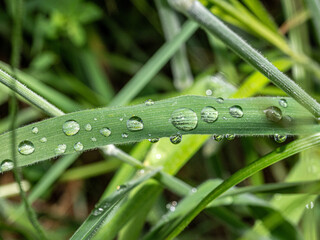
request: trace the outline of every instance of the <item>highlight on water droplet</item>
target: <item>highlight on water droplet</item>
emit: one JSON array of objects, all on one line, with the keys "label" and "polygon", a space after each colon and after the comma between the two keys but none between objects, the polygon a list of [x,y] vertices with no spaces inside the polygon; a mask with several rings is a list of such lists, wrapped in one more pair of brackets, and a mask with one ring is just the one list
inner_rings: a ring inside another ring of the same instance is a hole
[{"label": "highlight on water droplet", "polygon": [[131,117],[131,118],[127,120],[127,129],[130,131],[139,131],[143,130],[144,127],[143,122],[141,118],[137,116],[135,116]]},{"label": "highlight on water droplet", "polygon": [[56,155],[62,154],[65,153],[67,147],[66,144],[59,144],[55,149],[54,151]]},{"label": "highlight on water droplet", "polygon": [[182,140],[182,135],[179,133],[176,134],[171,136],[170,135],[170,139],[171,143],[175,144],[179,144]]},{"label": "highlight on water droplet", "polygon": [[229,109],[229,112],[232,117],[237,118],[242,118],[244,114],[242,108],[238,105],[233,105],[235,106],[231,106]]},{"label": "highlight on water droplet", "polygon": [[287,100],[285,99],[280,99],[279,101],[279,105],[284,108],[287,108],[288,106]]},{"label": "highlight on water droplet", "polygon": [[99,216],[102,212],[103,214],[104,209],[101,207],[94,209],[95,210],[91,213],[95,216]]},{"label": "highlight on water droplet", "polygon": [[159,138],[152,138],[148,139],[150,141],[148,142],[155,143],[159,141]]},{"label": "highlight on water droplet", "polygon": [[41,143],[46,143],[47,142],[47,138],[46,137],[42,137],[40,140]]},{"label": "highlight on water droplet", "polygon": [[33,127],[31,131],[33,134],[37,134],[39,132],[38,127]]},{"label": "highlight on water droplet", "polygon": [[274,140],[278,143],[282,143],[286,141],[287,137],[288,136],[284,135],[275,134],[274,136]]},{"label": "highlight on water droplet", "polygon": [[109,137],[111,134],[111,130],[109,128],[105,127],[101,129],[100,130],[100,134],[101,134],[106,137]]},{"label": "highlight on water droplet", "polygon": [[87,131],[91,131],[92,129],[91,123],[90,125],[89,123],[85,125],[85,130]]},{"label": "highlight on water droplet", "polygon": [[154,105],[154,101],[151,99],[149,99],[145,101],[145,105],[147,106],[151,106]]},{"label": "highlight on water droplet", "polygon": [[62,129],[63,127],[63,132],[68,136],[72,136],[78,133],[80,129],[80,125],[76,121],[72,120],[69,120],[64,123]]},{"label": "highlight on water droplet", "polygon": [[222,141],[224,138],[224,136],[223,135],[219,135],[215,134],[214,136],[213,134],[213,139],[218,142]]},{"label": "highlight on water droplet", "polygon": [[217,103],[222,104],[224,101],[225,100],[221,97],[218,97],[216,100]]},{"label": "highlight on water droplet", "polygon": [[127,133],[123,133],[121,134],[122,138],[127,138],[128,136],[128,134]]},{"label": "highlight on water droplet", "polygon": [[227,140],[234,140],[235,139],[235,135],[233,134],[226,134],[225,136]]},{"label": "highlight on water droplet", "polygon": [[264,114],[265,113],[267,119],[270,121],[275,122],[279,122],[282,118],[282,113],[281,109],[275,106],[271,106],[264,110]]},{"label": "highlight on water droplet", "polygon": [[30,141],[27,140],[20,142],[18,146],[18,152],[23,155],[29,155],[33,153],[35,149],[33,143]]},{"label": "highlight on water droplet", "polygon": [[74,149],[77,151],[82,151],[84,147],[82,143],[80,142],[78,142],[74,144]]},{"label": "highlight on water droplet", "polygon": [[217,110],[213,107],[209,106],[207,106],[203,108],[201,112],[201,118],[204,122],[211,123],[215,122],[218,118],[219,114]]},{"label": "highlight on water droplet", "polygon": [[196,113],[192,110],[188,108],[180,108],[172,112],[171,118],[171,122],[173,125],[175,127],[180,130],[186,131],[190,131],[196,128],[198,123],[198,119]]},{"label": "highlight on water droplet", "polygon": [[13,169],[14,165],[13,161],[8,159],[6,159],[2,161],[0,165],[0,171],[2,172],[7,171]]}]

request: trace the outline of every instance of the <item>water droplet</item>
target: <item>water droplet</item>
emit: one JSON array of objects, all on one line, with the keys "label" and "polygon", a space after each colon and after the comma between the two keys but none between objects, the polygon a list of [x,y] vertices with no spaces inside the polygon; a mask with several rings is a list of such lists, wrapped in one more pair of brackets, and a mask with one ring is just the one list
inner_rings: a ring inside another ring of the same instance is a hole
[{"label": "water droplet", "polygon": [[121,118],[118,119],[122,122],[123,120],[122,116]]},{"label": "water droplet", "polygon": [[287,99],[280,99],[279,101],[279,105],[284,108],[287,108],[288,104],[286,100]]},{"label": "water droplet", "polygon": [[279,107],[273,106],[272,106],[268,107],[268,108],[264,110],[264,112],[268,120],[274,122],[279,122],[282,118],[282,113],[281,109],[277,108]]},{"label": "water droplet", "polygon": [[174,111],[173,112],[171,116],[171,122],[177,129],[185,131],[190,131],[196,128],[198,123],[198,119],[196,114],[193,110],[186,108],[181,108]]},{"label": "water droplet", "polygon": [[225,100],[221,97],[218,97],[216,100],[217,103],[222,104],[224,101]]},{"label": "water droplet", "polygon": [[31,131],[33,134],[37,134],[39,131],[37,127],[33,127]]},{"label": "water droplet", "polygon": [[215,122],[218,118],[219,113],[218,112],[215,108],[210,106],[207,106],[203,108],[201,112],[201,118],[204,122],[211,123]]},{"label": "water droplet", "polygon": [[94,142],[98,141],[97,140],[95,137],[91,137],[91,141]]},{"label": "water droplet", "polygon": [[235,135],[233,134],[226,134],[225,136],[227,140],[234,140],[235,139]]},{"label": "water droplet", "polygon": [[172,202],[167,204],[166,207],[169,211],[174,212],[176,210],[177,202],[176,201],[172,201]]},{"label": "water droplet", "polygon": [[145,105],[147,106],[151,106],[154,105],[154,101],[151,99],[149,99],[145,101]]},{"label": "water droplet", "polygon": [[10,159],[6,159],[1,162],[0,167],[1,172],[7,171],[13,169],[14,165],[13,161],[9,160]]},{"label": "water droplet", "polygon": [[127,119],[127,129],[130,131],[139,131],[143,130],[144,124],[143,126],[143,122],[141,118],[137,116],[135,116],[131,117],[128,121]]},{"label": "water droplet", "polygon": [[314,205],[313,201],[311,201],[309,206],[309,204],[306,204],[306,208],[309,209],[313,209]]},{"label": "water droplet", "polygon": [[159,141],[159,138],[152,138],[148,139],[150,141],[148,142],[155,143]]},{"label": "water droplet", "polygon": [[47,138],[46,137],[42,137],[40,140],[41,143],[46,143],[47,142]]},{"label": "water droplet", "polygon": [[206,91],[206,95],[209,96],[211,96],[213,94],[212,90],[208,89]]},{"label": "water droplet", "polygon": [[286,141],[287,137],[288,136],[284,135],[275,134],[274,136],[274,140],[278,143],[282,143]]},{"label": "water droplet", "polygon": [[118,185],[117,187],[117,191],[122,191],[127,188],[127,186],[123,184],[122,185]]},{"label": "water droplet", "polygon": [[84,146],[83,145],[81,142],[77,142],[76,144],[75,142],[74,149],[77,151],[82,151]]},{"label": "water droplet", "polygon": [[66,144],[61,144],[56,147],[54,152],[58,155],[58,154],[62,154],[65,153],[67,147]]},{"label": "water droplet", "polygon": [[197,192],[197,187],[196,189],[195,187],[191,189],[191,193],[193,193]]},{"label": "water droplet", "polygon": [[111,130],[109,128],[105,127],[106,128],[102,128],[100,131],[100,132],[103,136],[108,137],[111,135]]},{"label": "water droplet", "polygon": [[33,143],[29,141],[25,140],[25,141],[20,142],[18,146],[18,150],[20,154],[25,155],[29,155],[33,153],[35,149]]},{"label": "water droplet", "polygon": [[100,207],[98,208],[96,208],[93,212],[92,214],[95,216],[99,216],[102,212],[103,214],[104,209]]},{"label": "water droplet", "polygon": [[224,138],[224,136],[222,135],[213,135],[213,139],[218,142],[222,141]]},{"label": "water droplet", "polygon": [[80,126],[76,121],[72,120],[68,120],[70,121],[66,121],[63,125],[63,132],[68,136],[72,136],[78,133],[80,129]]},{"label": "water droplet", "polygon": [[171,143],[175,144],[179,144],[180,143],[182,139],[182,135],[179,133],[176,134],[171,136],[170,139]]},{"label": "water droplet", "polygon": [[121,137],[122,135],[122,138],[127,138],[128,136],[128,134],[126,133],[122,133]]},{"label": "water droplet", "polygon": [[91,123],[90,125],[89,123],[85,125],[85,130],[87,131],[91,131],[92,129]]},{"label": "water droplet", "polygon": [[157,160],[161,159],[162,156],[159,152],[157,155],[156,153],[156,157],[155,155],[156,159],[159,159]]},{"label": "water droplet", "polygon": [[229,111],[230,115],[235,118],[242,118],[244,114],[242,109],[239,105],[235,105],[231,107],[230,106]]},{"label": "water droplet", "polygon": [[97,121],[97,118],[92,119],[95,121]]}]

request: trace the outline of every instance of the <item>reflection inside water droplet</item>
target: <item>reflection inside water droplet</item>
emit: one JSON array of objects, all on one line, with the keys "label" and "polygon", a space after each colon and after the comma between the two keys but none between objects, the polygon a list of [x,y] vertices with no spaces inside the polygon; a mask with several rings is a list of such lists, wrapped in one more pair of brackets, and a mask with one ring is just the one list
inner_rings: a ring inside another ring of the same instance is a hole
[{"label": "reflection inside water droplet", "polygon": [[35,149],[33,143],[30,141],[27,140],[20,142],[18,146],[18,152],[23,155],[29,155],[33,153]]},{"label": "reflection inside water droplet", "polygon": [[201,118],[204,122],[211,123],[215,122],[218,118],[219,113],[218,112],[215,108],[210,106],[207,106],[203,108],[201,112]]},{"label": "reflection inside water droplet", "polygon": [[229,111],[230,115],[235,118],[242,118],[244,114],[242,109],[239,105],[235,105],[231,107],[230,106]]},{"label": "reflection inside water droplet", "polygon": [[196,128],[198,123],[198,119],[196,114],[193,110],[186,108],[181,108],[174,111],[173,112],[171,116],[171,122],[173,125],[175,127],[180,130],[186,131],[190,131]]},{"label": "reflection inside water droplet", "polygon": [[72,136],[78,133],[80,129],[80,126],[76,121],[72,120],[68,120],[70,121],[66,121],[63,125],[63,132],[68,136]]},{"label": "reflection inside water droplet", "polygon": [[143,130],[144,127],[143,122],[141,118],[137,116],[134,116],[130,118],[127,122],[127,128],[128,130],[133,132],[135,131],[139,131]]}]

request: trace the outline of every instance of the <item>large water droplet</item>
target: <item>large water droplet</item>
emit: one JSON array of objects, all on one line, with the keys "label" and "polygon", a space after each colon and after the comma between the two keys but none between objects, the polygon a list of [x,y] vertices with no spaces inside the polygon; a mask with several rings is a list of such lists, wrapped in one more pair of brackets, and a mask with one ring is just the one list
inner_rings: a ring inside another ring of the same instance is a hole
[{"label": "large water droplet", "polygon": [[274,140],[278,143],[282,143],[286,141],[287,137],[288,136],[284,135],[275,134],[274,136]]},{"label": "large water droplet", "polygon": [[268,120],[274,122],[279,122],[282,118],[282,113],[281,109],[277,108],[279,107],[273,106],[272,106],[268,107],[268,108],[264,110],[264,112]]},{"label": "large water droplet", "polygon": [[224,101],[225,100],[221,97],[218,97],[216,100],[217,103],[222,104]]},{"label": "large water droplet", "polygon": [[20,142],[18,146],[18,150],[20,154],[25,155],[29,155],[33,153],[35,149],[33,143],[30,141],[26,140],[21,142]]},{"label": "large water droplet", "polygon": [[42,137],[40,140],[41,143],[46,143],[47,142],[47,138],[46,137]]},{"label": "large water droplet", "polygon": [[128,134],[127,133],[123,133],[121,134],[122,138],[127,138],[128,136]]},{"label": "large water droplet", "polygon": [[218,118],[219,113],[218,112],[215,108],[210,106],[207,106],[203,108],[201,112],[201,118],[204,122],[211,123],[215,122]]},{"label": "large water droplet", "polygon": [[55,149],[54,151],[56,155],[57,153],[57,155],[65,153],[67,147],[66,144],[59,144]]},{"label": "large water droplet", "polygon": [[66,121],[63,125],[63,132],[68,136],[72,136],[78,133],[80,129],[80,126],[76,121],[72,120],[68,120],[70,121]]},{"label": "large water droplet", "polygon": [[4,160],[3,160],[0,165],[0,168],[1,172],[7,171],[13,169],[14,165],[13,161],[12,161],[8,159]]},{"label": "large water droplet", "polygon": [[287,99],[280,99],[279,101],[279,105],[284,108],[287,108],[288,104],[286,100]]},{"label": "large water droplet", "polygon": [[233,134],[226,134],[225,136],[227,140],[234,140],[235,139],[235,135]]},{"label": "large water droplet", "polygon": [[170,139],[171,143],[175,144],[179,144],[180,143],[182,139],[182,135],[179,133],[176,134],[171,136]]},{"label": "large water droplet", "polygon": [[159,141],[159,138],[152,138],[148,139],[150,141],[148,142],[155,143]]},{"label": "large water droplet", "polygon": [[244,114],[242,109],[239,105],[235,105],[229,108],[229,112],[232,117],[238,118],[242,118]]},{"label": "large water droplet", "polygon": [[111,135],[111,130],[109,128],[105,127],[106,128],[102,128],[100,131],[100,132],[103,136],[108,137]]},{"label": "large water droplet", "polygon": [[75,142],[74,149],[77,151],[82,151],[84,146],[83,145],[81,142],[77,142],[76,144]]},{"label": "large water droplet", "polygon": [[90,125],[89,123],[85,125],[85,130],[87,131],[91,131],[92,129],[91,123]]},{"label": "large water droplet", "polygon": [[141,118],[137,116],[135,116],[131,117],[128,121],[127,119],[127,129],[130,131],[139,131],[143,130],[144,124],[143,126],[143,122]]},{"label": "large water droplet", "polygon": [[222,141],[224,138],[224,136],[222,135],[213,135],[213,139],[218,142]]},{"label": "large water droplet", "polygon": [[198,119],[196,114],[193,110],[186,108],[181,108],[174,111],[173,112],[171,116],[171,122],[177,129],[185,131],[190,131],[196,128],[198,123]]},{"label": "large water droplet", "polygon": [[154,105],[154,101],[151,99],[149,99],[145,101],[145,105],[147,106],[151,106]]},{"label": "large water droplet", "polygon": [[37,134],[39,131],[37,127],[33,127],[31,131],[33,134]]}]

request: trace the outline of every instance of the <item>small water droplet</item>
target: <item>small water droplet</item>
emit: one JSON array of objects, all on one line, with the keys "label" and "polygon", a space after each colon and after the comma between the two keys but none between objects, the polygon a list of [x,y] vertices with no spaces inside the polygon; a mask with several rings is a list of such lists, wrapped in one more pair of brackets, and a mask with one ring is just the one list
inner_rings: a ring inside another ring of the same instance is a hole
[{"label": "small water droplet", "polygon": [[233,134],[226,134],[225,136],[227,140],[234,140],[235,139],[235,135]]},{"label": "small water droplet", "polygon": [[244,114],[242,109],[239,105],[235,105],[231,107],[230,106],[229,111],[230,115],[235,118],[242,118]]},{"label": "small water droplet", "polygon": [[121,137],[122,135],[122,138],[127,138],[128,136],[128,134],[126,133],[122,133]]},{"label": "small water droplet", "polygon": [[98,141],[97,140],[95,137],[91,137],[91,141],[94,142]]},{"label": "small water droplet", "polygon": [[92,214],[95,216],[99,216],[102,212],[103,214],[104,209],[100,207],[98,208],[96,208],[93,212]]},{"label": "small water droplet", "polygon": [[67,147],[66,144],[60,144],[55,148],[55,152],[54,150],[55,154],[58,154],[56,155],[61,154],[65,153]]},{"label": "small water droplet", "polygon": [[83,145],[81,142],[77,142],[76,144],[75,142],[74,149],[77,151],[82,151],[84,146]]},{"label": "small water droplet", "polygon": [[33,134],[37,134],[39,131],[37,127],[33,127],[31,131]]},{"label": "small water droplet", "polygon": [[190,131],[196,128],[198,123],[198,119],[196,114],[193,110],[186,108],[181,108],[174,111],[173,112],[171,116],[171,122],[173,125],[175,127],[180,130],[186,131]]},{"label": "small water droplet", "polygon": [[47,138],[46,137],[42,137],[40,140],[41,143],[46,143],[47,142]]},{"label": "small water droplet", "polygon": [[63,125],[63,132],[68,136],[72,136],[78,133],[80,129],[80,126],[76,121],[72,120],[68,120],[70,121],[66,121]]},{"label": "small water droplet", "polygon": [[313,201],[311,201],[309,206],[309,204],[306,204],[306,208],[309,209],[313,209],[314,205]]},{"label": "small water droplet", "polygon": [[6,159],[2,161],[0,165],[0,171],[2,172],[7,171],[13,169],[14,165],[13,161],[9,160],[10,159]]},{"label": "small water droplet", "polygon": [[201,112],[201,118],[204,122],[211,123],[215,122],[218,118],[219,113],[218,112],[215,108],[210,106],[207,106],[203,108]]},{"label": "small water droplet", "polygon": [[111,135],[111,130],[109,128],[105,127],[101,129],[100,132],[103,136],[108,137]]},{"label": "small water droplet", "polygon": [[279,105],[284,108],[287,108],[288,104],[286,100],[287,99],[280,99],[279,101]]},{"label": "small water droplet", "polygon": [[148,142],[155,143],[159,141],[159,138],[152,138],[148,139],[150,141]]},{"label": "small water droplet", "polygon": [[135,116],[131,117],[131,118],[127,120],[127,129],[130,131],[139,131],[143,130],[144,124],[143,126],[143,122],[141,118],[137,116]]},{"label": "small water droplet", "polygon": [[179,133],[176,134],[171,136],[170,139],[171,143],[175,144],[179,144],[180,143],[182,139],[182,135]]},{"label": "small water droplet", "polygon": [[117,191],[122,191],[127,188],[127,186],[123,184],[122,185],[118,185],[117,187]]},{"label": "small water droplet", "polygon": [[222,141],[224,138],[224,136],[222,135],[213,135],[213,139],[218,142]]},{"label": "small water droplet", "polygon": [[91,131],[92,129],[91,123],[90,125],[89,123],[85,125],[85,130],[87,131]]},{"label": "small water droplet", "polygon": [[18,146],[18,150],[20,154],[25,155],[29,155],[33,153],[35,149],[33,143],[30,141],[26,140],[21,142],[20,142]]},{"label": "small water droplet", "polygon": [[211,96],[213,93],[211,89],[207,89],[206,91],[206,95],[209,96]]},{"label": "small water droplet", "polygon": [[274,136],[274,140],[278,143],[282,143],[286,141],[287,137],[288,136],[284,135],[275,134]]},{"label": "small water droplet", "polygon": [[268,108],[264,110],[264,112],[268,120],[274,122],[279,122],[282,118],[282,113],[281,109],[277,108],[279,107],[273,106],[272,106],[268,107]]},{"label": "small water droplet", "polygon": [[145,101],[145,105],[147,106],[151,106],[154,105],[154,101],[151,99],[149,99]]},{"label": "small water droplet", "polygon": [[222,104],[224,101],[225,100],[221,97],[218,97],[216,100],[217,103]]},{"label": "small water droplet", "polygon": [[122,122],[123,120],[122,116],[121,118],[118,119]]},{"label": "small water droplet", "polygon": [[176,201],[172,201],[172,202],[167,204],[166,207],[169,211],[174,212],[176,210],[177,202]]},{"label": "small water droplet", "polygon": [[97,121],[97,118],[92,119],[95,121]]},{"label": "small water droplet", "polygon": [[156,159],[159,159],[157,160],[161,159],[162,155],[159,153],[157,154],[156,155]]},{"label": "small water droplet", "polygon": [[191,189],[191,193],[193,193],[197,192],[197,187],[196,189],[195,187]]}]

